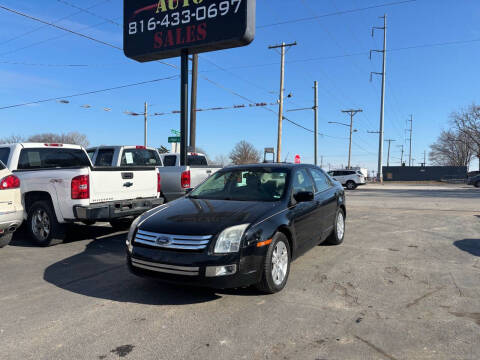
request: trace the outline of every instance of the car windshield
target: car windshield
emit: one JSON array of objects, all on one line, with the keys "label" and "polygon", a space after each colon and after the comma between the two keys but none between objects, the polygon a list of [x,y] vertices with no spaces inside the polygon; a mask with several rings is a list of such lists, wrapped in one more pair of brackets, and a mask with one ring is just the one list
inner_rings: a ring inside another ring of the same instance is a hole
[{"label": "car windshield", "polygon": [[241,201],[277,201],[283,197],[285,193],[288,174],[287,170],[283,169],[259,168],[249,169],[235,169],[218,172],[192,191],[189,196],[190,198],[228,200]]}]

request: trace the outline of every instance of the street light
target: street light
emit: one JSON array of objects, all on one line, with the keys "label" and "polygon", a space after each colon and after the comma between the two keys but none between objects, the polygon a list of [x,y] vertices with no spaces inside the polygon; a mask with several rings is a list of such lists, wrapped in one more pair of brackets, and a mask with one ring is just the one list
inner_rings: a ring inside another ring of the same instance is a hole
[{"label": "street light", "polygon": [[350,128],[349,148],[348,165],[348,169],[352,168],[351,167],[351,156],[352,140],[352,136],[353,132],[358,132],[358,130],[357,129],[353,129],[353,117],[352,115],[352,120],[350,124],[347,124],[339,122],[331,121],[327,122],[330,124],[335,124],[345,126]]}]

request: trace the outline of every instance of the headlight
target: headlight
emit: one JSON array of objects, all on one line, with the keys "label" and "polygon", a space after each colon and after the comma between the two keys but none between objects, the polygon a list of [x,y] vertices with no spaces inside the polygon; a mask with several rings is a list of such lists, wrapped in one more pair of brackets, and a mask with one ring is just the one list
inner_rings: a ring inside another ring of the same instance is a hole
[{"label": "headlight", "polygon": [[132,223],[127,236],[126,244],[131,252],[132,248],[132,243],[134,234],[137,227],[142,217],[143,216],[138,216]]},{"label": "headlight", "polygon": [[230,227],[222,231],[217,240],[214,251],[216,253],[229,253],[238,252],[240,248],[241,239],[245,231],[250,224],[244,224]]}]

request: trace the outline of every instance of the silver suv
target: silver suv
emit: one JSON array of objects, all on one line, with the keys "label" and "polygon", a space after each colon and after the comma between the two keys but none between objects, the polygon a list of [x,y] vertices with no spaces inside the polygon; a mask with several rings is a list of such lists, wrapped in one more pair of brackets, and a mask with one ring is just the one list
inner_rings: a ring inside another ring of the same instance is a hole
[{"label": "silver suv", "polygon": [[355,190],[358,186],[366,184],[366,180],[364,175],[358,170],[335,170],[327,172],[329,175],[339,182],[349,190]]}]

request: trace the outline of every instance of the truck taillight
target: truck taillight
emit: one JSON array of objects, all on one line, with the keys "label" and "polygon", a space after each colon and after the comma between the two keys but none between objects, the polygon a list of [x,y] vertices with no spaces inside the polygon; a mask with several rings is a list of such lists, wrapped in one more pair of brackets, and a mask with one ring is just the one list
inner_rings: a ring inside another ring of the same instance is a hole
[{"label": "truck taillight", "polygon": [[189,170],[187,171],[182,172],[181,177],[181,184],[182,188],[186,189],[191,187],[191,175]]},{"label": "truck taillight", "polygon": [[76,200],[83,199],[89,199],[89,176],[87,175],[82,175],[76,177],[72,179],[71,186],[71,198]]},{"label": "truck taillight", "polygon": [[20,180],[17,176],[13,175],[10,175],[0,180],[0,190],[15,189],[20,187]]},{"label": "truck taillight", "polygon": [[157,193],[161,193],[161,177],[160,173],[157,173]]}]

